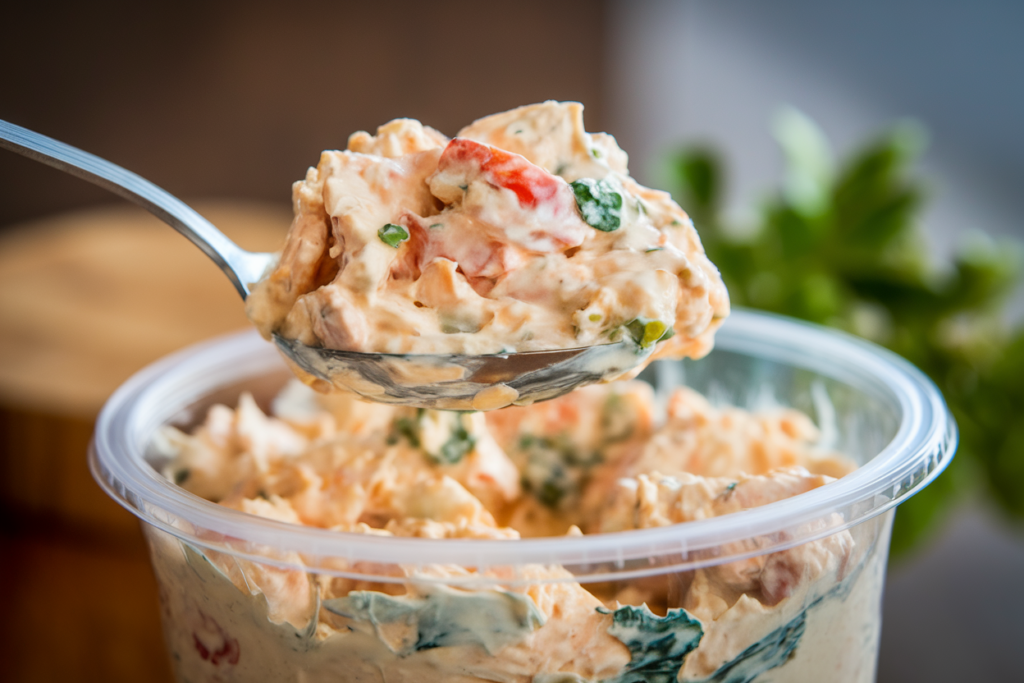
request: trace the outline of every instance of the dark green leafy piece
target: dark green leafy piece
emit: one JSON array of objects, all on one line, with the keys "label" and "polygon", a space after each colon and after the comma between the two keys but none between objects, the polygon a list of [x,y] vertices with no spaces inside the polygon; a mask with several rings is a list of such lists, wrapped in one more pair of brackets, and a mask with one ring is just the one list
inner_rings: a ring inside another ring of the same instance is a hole
[{"label": "dark green leafy piece", "polygon": [[524,491],[534,496],[539,502],[552,509],[565,508],[573,504],[590,476],[590,470],[604,458],[600,452],[582,452],[565,433],[556,438],[526,434],[521,437],[515,448],[520,462],[521,484]]},{"label": "dark green leafy piece", "polygon": [[806,609],[790,622],[771,633],[742,652],[736,657],[722,666],[712,675],[699,681],[691,681],[687,679],[686,683],[750,683],[763,673],[786,663],[794,653],[806,628]]},{"label": "dark green leafy piece", "polygon": [[613,611],[598,607],[597,612],[613,615],[613,622],[607,631],[630,649],[631,658],[623,673],[612,679],[606,679],[601,683],[675,683],[686,655],[697,647],[703,635],[703,629],[699,621],[682,609],[669,609],[665,617],[656,616],[645,604],[639,607],[625,605]]},{"label": "dark green leafy piece", "polygon": [[389,223],[378,230],[378,236],[382,242],[394,248],[398,247],[400,243],[409,239],[409,233],[403,226]]},{"label": "dark green leafy piece", "polygon": [[421,597],[394,596],[374,591],[353,591],[343,597],[324,601],[323,606],[330,612],[355,620],[378,624],[401,622],[412,626],[411,637],[400,643],[390,643],[401,657],[416,651],[463,645],[476,645],[493,655],[507,646],[520,641],[544,623],[544,617],[531,598],[523,594],[496,590],[462,591],[444,587],[433,587]]},{"label": "dark green leafy piece", "polygon": [[612,185],[605,180],[595,181],[594,179],[584,178],[571,183],[578,209],[584,221],[596,229],[606,232],[617,230],[621,225],[621,211],[623,203],[623,197]]},{"label": "dark green leafy piece", "polygon": [[455,464],[461,461],[466,454],[472,451],[475,446],[475,437],[467,431],[460,416],[449,438],[442,446],[438,454],[435,455],[436,459],[446,464]]}]

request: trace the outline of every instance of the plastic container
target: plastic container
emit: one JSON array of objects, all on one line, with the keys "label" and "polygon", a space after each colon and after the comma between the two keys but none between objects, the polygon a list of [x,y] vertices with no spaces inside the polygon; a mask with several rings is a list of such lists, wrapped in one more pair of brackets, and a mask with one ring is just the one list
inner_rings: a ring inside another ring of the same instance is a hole
[{"label": "plastic container", "polygon": [[[751,408],[773,403],[799,408],[816,420],[826,444],[857,460],[861,468],[837,481],[794,497],[751,510],[673,526],[609,534],[510,541],[392,538],[303,527],[248,515],[200,499],[168,482],[147,458],[154,431],[164,424],[195,425],[214,401],[232,405],[243,388],[266,402],[289,377],[275,349],[252,332],[217,339],[163,359],[130,378],[108,401],[97,422],[90,462],[95,479],[113,498],[142,520],[160,590],[164,631],[178,681],[278,681],[648,681],[860,681],[874,681],[884,573],[893,508],[925,486],[950,462],[956,445],[956,427],[938,390],[921,372],[894,354],[847,335],[775,316],[737,310],[718,333],[715,350],[701,361],[661,362],[644,373],[659,388],[682,382],[716,401]],[[755,572],[768,565],[789,569],[790,595],[773,606],[757,595],[702,593],[698,588],[723,576]],[[362,602],[350,599],[345,618],[320,603],[324,582],[347,582]],[[659,616],[637,605],[615,609],[614,596],[660,594],[669,612]],[[816,566],[835,542],[853,548],[843,567]],[[716,614],[714,622],[699,623],[678,608],[706,599],[703,614]],[[418,599],[403,602],[389,596],[414,585]],[[609,601],[600,609],[584,599],[580,587]]]}]

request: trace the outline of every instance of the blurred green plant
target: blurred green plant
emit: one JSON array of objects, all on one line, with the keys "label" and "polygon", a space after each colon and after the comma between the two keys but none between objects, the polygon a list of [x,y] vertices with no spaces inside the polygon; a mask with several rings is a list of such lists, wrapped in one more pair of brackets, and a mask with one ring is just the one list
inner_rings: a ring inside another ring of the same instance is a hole
[{"label": "blurred green plant", "polygon": [[952,465],[931,485],[898,509],[891,552],[898,558],[923,539],[963,496],[982,490],[1010,517],[1024,522],[1024,328],[1010,329],[1003,308],[1021,273],[1022,249],[1012,241],[995,242],[979,232],[969,236],[948,265],[941,266],[929,257],[919,224],[926,195],[925,185],[913,168],[926,143],[924,131],[914,123],[899,123],[837,164],[828,142],[814,122],[794,109],[781,110],[774,123],[774,133],[787,161],[782,186],[747,220],[731,220],[723,208],[724,166],[714,149],[694,146],[671,159],[677,199],[693,218],[710,258],[720,268],[734,304],[767,310],[844,329],[892,349],[925,371],[938,384],[958,422],[961,443]]}]

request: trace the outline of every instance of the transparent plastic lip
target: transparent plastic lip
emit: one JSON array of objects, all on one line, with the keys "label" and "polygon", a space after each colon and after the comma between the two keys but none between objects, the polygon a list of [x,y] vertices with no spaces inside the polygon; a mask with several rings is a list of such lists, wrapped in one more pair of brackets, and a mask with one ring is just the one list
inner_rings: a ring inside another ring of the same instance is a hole
[{"label": "transparent plastic lip", "polygon": [[[833,534],[880,514],[905,501],[939,475],[952,458],[957,442],[956,426],[937,387],[920,371],[893,353],[846,334],[778,316],[735,310],[716,335],[716,347],[808,370],[849,385],[886,403],[899,418],[899,428],[887,446],[867,463],[841,479],[807,493],[742,512],[658,528],[582,536],[508,540],[444,540],[372,536],[301,526],[253,516],[206,501],[168,482],[143,458],[154,431],[209,391],[283,368],[275,348],[250,330],[184,349],[140,371],[114,393],[98,417],[90,457],[92,475],[111,497],[142,520],[189,543],[276,566],[377,581],[405,581],[339,567],[338,560],[410,566],[448,565],[513,568],[528,564],[559,565],[570,571],[574,581],[611,581],[730,562],[785,549]],[[443,578],[438,582],[470,584],[476,580]],[[302,563],[288,559],[289,553],[300,553]]]}]

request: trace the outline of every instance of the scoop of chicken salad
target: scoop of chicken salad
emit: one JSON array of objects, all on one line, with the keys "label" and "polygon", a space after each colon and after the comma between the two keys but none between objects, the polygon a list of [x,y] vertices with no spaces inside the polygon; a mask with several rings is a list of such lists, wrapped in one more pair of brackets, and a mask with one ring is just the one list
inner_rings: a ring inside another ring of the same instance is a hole
[{"label": "scoop of chicken salad", "polygon": [[317,166],[293,186],[294,219],[277,266],[255,285],[247,302],[247,314],[266,338],[273,334],[311,346],[346,351],[398,354],[489,354],[587,347],[625,340],[636,346],[646,361],[658,356],[699,357],[711,350],[714,332],[729,312],[728,295],[716,268],[706,257],[693,223],[667,193],[645,188],[629,177],[626,155],[609,134],[585,132],[581,104],[548,101],[483,118],[462,129],[452,140],[412,119],[398,119],[381,126],[374,135],[359,131],[350,137],[346,151],[324,151]]}]

